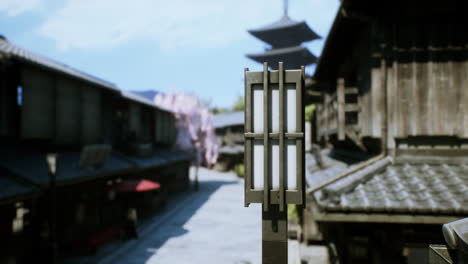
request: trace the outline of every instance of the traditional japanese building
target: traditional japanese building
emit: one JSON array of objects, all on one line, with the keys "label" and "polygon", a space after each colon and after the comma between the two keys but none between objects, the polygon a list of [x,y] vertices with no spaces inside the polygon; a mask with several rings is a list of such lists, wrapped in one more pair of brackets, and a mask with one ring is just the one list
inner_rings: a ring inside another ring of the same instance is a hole
[{"label": "traditional japanese building", "polygon": [[462,1],[401,1],[383,2],[343,0],[325,44],[313,77],[315,89],[323,95],[314,115],[316,132],[313,140],[327,150],[323,152],[325,164],[321,169],[311,157],[307,161],[308,204],[304,214],[304,238],[309,241],[318,241],[329,246],[333,263],[427,263],[427,249],[429,244],[445,243],[442,234],[442,224],[468,216],[468,151],[466,143],[468,139],[468,78],[467,35],[465,31],[467,4]]},{"label": "traditional japanese building", "polygon": [[285,1],[284,13],[283,17],[279,20],[273,23],[257,29],[247,30],[250,34],[270,45],[270,48],[261,53],[247,54],[247,57],[260,63],[267,62],[272,69],[277,69],[278,62],[284,62],[285,69],[297,69],[303,66],[315,63],[317,59],[306,47],[301,46],[301,43],[314,40],[320,38],[306,23],[305,21],[295,21],[290,18],[287,13],[287,4]]},{"label": "traditional japanese building", "polygon": [[[116,85],[22,48],[0,36],[0,186],[0,263],[23,263],[40,262],[50,263],[54,254],[61,258],[73,254],[91,253],[107,242],[118,237],[124,221],[128,203],[132,202],[134,207],[143,208],[142,203],[153,205],[152,210],[171,192],[186,189],[189,183],[188,170],[192,157],[190,153],[173,150],[176,135],[175,118],[173,113],[142,97],[120,90]],[[130,186],[134,183],[154,181],[153,190],[133,188],[131,193],[122,193],[120,185]],[[46,159],[49,152],[57,153],[55,176],[50,175]]]},{"label": "traditional japanese building", "polygon": [[215,115],[213,121],[218,142],[219,150],[219,156],[215,168],[221,171],[225,171],[233,168],[237,164],[242,163],[244,155],[244,112],[233,112],[231,113],[224,113]]}]

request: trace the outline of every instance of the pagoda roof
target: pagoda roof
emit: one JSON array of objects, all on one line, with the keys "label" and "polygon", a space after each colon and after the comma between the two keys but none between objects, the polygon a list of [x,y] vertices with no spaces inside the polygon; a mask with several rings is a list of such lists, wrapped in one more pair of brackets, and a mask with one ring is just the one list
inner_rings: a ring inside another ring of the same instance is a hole
[{"label": "pagoda roof", "polygon": [[272,69],[276,70],[278,66],[278,62],[284,62],[285,69],[296,69],[302,66],[308,65],[317,62],[317,57],[312,54],[307,48],[300,46],[295,46],[291,47],[270,50],[263,53],[253,54],[247,54],[247,57],[260,63],[267,62]]},{"label": "pagoda roof", "polygon": [[320,38],[306,23],[305,21],[295,21],[291,19],[287,16],[283,16],[281,19],[273,23],[257,29],[248,30],[248,32],[257,38],[275,47],[281,47],[294,46],[306,41],[311,41]]}]

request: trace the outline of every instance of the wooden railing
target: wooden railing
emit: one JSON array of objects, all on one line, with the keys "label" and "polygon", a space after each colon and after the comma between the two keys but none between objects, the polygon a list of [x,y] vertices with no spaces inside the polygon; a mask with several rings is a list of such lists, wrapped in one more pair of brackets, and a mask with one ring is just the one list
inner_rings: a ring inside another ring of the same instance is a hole
[{"label": "wooden railing", "polygon": [[346,103],[346,95],[358,95],[358,89],[354,87],[345,88],[344,79],[341,78],[337,80],[337,88],[333,94],[324,93],[323,100],[323,104],[317,105],[317,126],[318,136],[320,137],[324,136],[337,135],[338,140],[344,140],[346,136],[346,112],[359,112],[360,108],[358,104],[352,103]]}]

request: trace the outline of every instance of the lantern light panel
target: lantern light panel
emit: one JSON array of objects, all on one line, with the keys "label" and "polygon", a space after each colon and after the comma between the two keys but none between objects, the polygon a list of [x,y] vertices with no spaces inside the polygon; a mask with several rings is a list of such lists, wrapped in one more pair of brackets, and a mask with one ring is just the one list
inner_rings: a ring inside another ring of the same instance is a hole
[{"label": "lantern light panel", "polygon": [[[281,63],[278,71],[268,71],[265,64],[263,72],[255,72],[245,71],[245,93],[246,97],[245,128],[246,147],[245,152],[246,183],[245,190],[245,203],[247,207],[249,203],[261,203],[284,204],[288,203],[297,204],[303,204],[304,185],[304,118],[302,96],[304,84],[304,69],[296,70],[283,70]],[[266,86],[264,80],[268,80]],[[268,135],[267,141],[264,135]]]}]

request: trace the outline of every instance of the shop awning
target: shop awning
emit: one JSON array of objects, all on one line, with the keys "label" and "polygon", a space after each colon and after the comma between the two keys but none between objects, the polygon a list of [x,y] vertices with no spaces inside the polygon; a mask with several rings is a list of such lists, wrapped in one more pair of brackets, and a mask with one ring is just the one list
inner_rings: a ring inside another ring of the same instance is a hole
[{"label": "shop awning", "polygon": [[128,179],[114,185],[114,190],[117,192],[143,192],[155,190],[160,189],[160,183],[145,179]]}]

